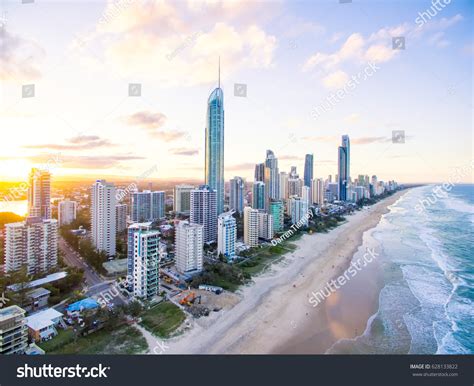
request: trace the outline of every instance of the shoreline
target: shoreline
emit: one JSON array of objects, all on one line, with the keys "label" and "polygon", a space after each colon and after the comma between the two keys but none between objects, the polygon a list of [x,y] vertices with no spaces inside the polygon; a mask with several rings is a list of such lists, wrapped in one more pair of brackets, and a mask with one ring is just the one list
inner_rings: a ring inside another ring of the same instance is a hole
[{"label": "shoreline", "polygon": [[[379,202],[348,217],[346,222],[329,232],[303,236],[295,242],[297,249],[284,255],[281,261],[273,265],[262,274],[254,278],[253,283],[245,286],[237,291],[241,299],[234,307],[191,322],[192,327],[179,336],[167,340],[170,354],[260,354],[323,353],[339,339],[355,337],[358,331],[364,331],[368,319],[374,312],[374,299],[365,300],[365,312],[346,325],[335,321],[331,314],[341,312],[342,307],[338,307],[338,290],[316,307],[311,306],[308,299],[312,291],[316,292],[332,279],[338,276],[347,269],[363,241],[364,233],[375,227],[391,205],[409,190],[403,190]],[[376,299],[378,304],[378,291],[373,287],[370,292],[377,293]],[[359,274],[369,271],[366,266]],[[370,269],[377,269],[375,263]]]}]

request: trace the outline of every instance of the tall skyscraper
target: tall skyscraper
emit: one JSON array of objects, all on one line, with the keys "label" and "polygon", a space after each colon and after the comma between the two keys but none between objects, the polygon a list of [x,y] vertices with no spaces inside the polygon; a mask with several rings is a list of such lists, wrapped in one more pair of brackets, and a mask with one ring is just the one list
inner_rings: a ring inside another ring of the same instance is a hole
[{"label": "tall skyscraper", "polygon": [[260,163],[255,165],[254,180],[256,181],[260,181],[264,182],[265,172],[265,163]]},{"label": "tall skyscraper", "polygon": [[280,172],[280,199],[286,200],[289,196],[288,191],[288,173],[284,172]]},{"label": "tall skyscraper", "polygon": [[195,189],[195,186],[182,184],[175,186],[174,191],[174,211],[181,214],[188,215],[190,214],[190,196],[191,190]]},{"label": "tall skyscraper", "polygon": [[65,200],[58,203],[58,220],[59,226],[67,225],[69,224],[76,219],[77,204],[75,201]]},{"label": "tall skyscraper", "polygon": [[274,199],[277,200],[279,199],[280,189],[279,184],[280,182],[279,177],[278,160],[272,150],[267,150],[266,155],[265,165],[264,180],[266,188],[266,199],[265,208],[268,212],[269,208],[270,200]]},{"label": "tall skyscraper", "polygon": [[179,272],[184,274],[198,272],[202,271],[203,265],[203,226],[198,224],[191,224],[187,221],[180,221],[176,228],[175,240],[176,262],[176,267]]},{"label": "tall skyscraper", "polygon": [[237,176],[230,180],[230,198],[229,202],[230,209],[235,211],[241,214],[243,213],[244,201],[244,189],[245,185],[244,180],[240,177]]},{"label": "tall skyscraper", "polygon": [[57,266],[58,248],[58,222],[54,219],[49,219],[45,220],[38,217],[28,217],[24,222],[10,223],[5,225],[5,257],[4,272],[6,273],[18,270],[26,266],[26,270],[29,275],[44,273]]},{"label": "tall skyscraper", "polygon": [[190,223],[203,225],[203,238],[204,242],[213,242],[217,241],[217,207],[216,203],[217,199],[217,194],[215,190],[206,185],[202,185],[198,189],[191,190],[190,207]]},{"label": "tall skyscraper", "polygon": [[282,201],[272,201],[270,204],[270,214],[272,215],[273,221],[273,231],[275,232],[279,232],[283,231],[284,225],[284,205]]},{"label": "tall skyscraper", "polygon": [[208,99],[205,135],[205,184],[216,191],[217,203],[217,215],[221,214],[224,209],[224,98],[223,91],[220,87],[220,62],[219,64],[219,76],[218,87],[212,91]]},{"label": "tall skyscraper", "polygon": [[222,254],[227,260],[232,260],[235,256],[235,247],[237,235],[237,231],[236,220],[232,215],[234,211],[230,211],[219,215],[218,220],[218,247],[217,251],[219,256]]},{"label": "tall skyscraper", "polygon": [[147,299],[157,295],[159,287],[159,247],[160,235],[159,231],[153,230],[146,230],[138,229],[133,233],[132,240],[133,249],[132,253],[133,275],[133,294],[135,297]]},{"label": "tall skyscraper", "polygon": [[301,197],[302,199],[305,203],[308,208],[311,204],[311,191],[309,187],[307,186],[303,186],[302,189],[302,193]]},{"label": "tall skyscraper", "polygon": [[127,205],[125,204],[116,204],[116,232],[118,233],[123,232],[126,228],[127,230]]},{"label": "tall skyscraper", "polygon": [[165,217],[165,191],[153,191],[145,190],[141,192],[131,192],[131,220],[134,222],[143,222],[159,220]]},{"label": "tall skyscraper", "polygon": [[93,244],[98,251],[105,251],[107,255],[112,256],[116,254],[116,195],[114,184],[108,183],[104,180],[98,180],[92,185],[91,192],[91,231]]},{"label": "tall skyscraper", "polygon": [[313,179],[313,167],[314,165],[313,154],[306,154],[305,157],[304,178],[304,186],[311,187],[311,183]]},{"label": "tall skyscraper", "polygon": [[264,182],[260,181],[256,181],[253,183],[252,196],[252,208],[255,209],[265,209],[265,205],[266,193],[265,194],[266,187]]},{"label": "tall skyscraper", "polygon": [[257,247],[258,245],[259,230],[258,225],[258,218],[259,210],[250,208],[251,207],[244,207],[244,242],[247,246],[252,247]]},{"label": "tall skyscraper", "polygon": [[33,168],[30,173],[29,177],[28,194],[28,215],[32,217],[39,217],[43,219],[51,219],[51,174],[47,171],[35,168]]},{"label": "tall skyscraper", "polygon": [[338,184],[339,192],[338,196],[339,200],[344,201],[348,200],[347,193],[347,189],[350,179],[350,143],[349,136],[343,134],[342,139],[342,145],[338,149]]}]

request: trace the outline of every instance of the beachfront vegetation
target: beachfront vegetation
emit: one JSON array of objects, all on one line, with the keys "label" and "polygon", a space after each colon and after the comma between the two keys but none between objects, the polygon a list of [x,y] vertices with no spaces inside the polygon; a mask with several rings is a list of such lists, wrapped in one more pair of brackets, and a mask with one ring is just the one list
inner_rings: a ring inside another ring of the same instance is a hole
[{"label": "beachfront vegetation", "polygon": [[141,325],[155,335],[163,338],[167,338],[182,324],[186,317],[183,311],[177,306],[169,302],[163,302],[145,311],[141,316]]},{"label": "beachfront vegetation", "polygon": [[38,344],[48,354],[139,354],[145,352],[148,347],[147,342],[140,332],[134,327],[125,325],[112,331],[102,330],[86,336],[78,337],[72,329],[62,330],[58,330],[58,336],[49,341]]},{"label": "beachfront vegetation", "polygon": [[231,265],[221,261],[217,261],[212,263],[205,262],[203,272],[195,276],[191,282],[191,287],[196,288],[201,284],[205,284],[218,286],[230,291],[234,291],[238,289],[239,285],[244,284],[250,277],[243,272],[237,265]]}]

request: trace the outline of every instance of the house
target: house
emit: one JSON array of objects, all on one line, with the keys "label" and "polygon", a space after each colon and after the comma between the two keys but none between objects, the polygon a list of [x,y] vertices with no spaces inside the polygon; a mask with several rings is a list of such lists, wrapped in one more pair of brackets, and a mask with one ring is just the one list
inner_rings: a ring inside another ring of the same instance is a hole
[{"label": "house", "polygon": [[25,310],[30,312],[39,310],[48,307],[48,300],[51,292],[43,287],[40,287],[28,292],[26,295],[26,303],[24,307]]},{"label": "house", "polygon": [[65,329],[66,326],[62,318],[63,314],[59,312],[52,308],[47,309],[31,315],[26,318],[26,324],[28,328],[29,337],[35,342],[39,342],[50,339],[52,337],[58,334],[56,327],[59,325]]}]

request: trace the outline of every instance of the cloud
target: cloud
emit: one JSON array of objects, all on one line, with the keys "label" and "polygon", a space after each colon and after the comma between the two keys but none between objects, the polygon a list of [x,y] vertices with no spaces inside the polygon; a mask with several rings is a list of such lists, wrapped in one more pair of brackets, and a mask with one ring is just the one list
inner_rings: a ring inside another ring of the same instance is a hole
[{"label": "cloud", "polygon": [[238,171],[251,170],[253,171],[255,167],[255,163],[254,163],[246,162],[248,163],[243,163],[232,165],[226,166],[225,169],[227,171]]},{"label": "cloud", "polygon": [[[273,64],[273,59],[277,46],[277,38],[269,34],[253,21],[252,12],[262,7],[258,2],[238,1],[177,2],[163,1],[133,2],[124,7],[113,18],[100,22],[88,43],[102,47],[103,57],[99,58],[88,57],[81,61],[97,71],[106,67],[113,75],[122,77],[131,76],[140,73],[142,78],[160,82],[161,86],[188,86],[215,83],[217,76],[217,58],[221,56],[222,78],[225,79],[243,68],[270,68]],[[87,55],[87,50],[83,50],[83,55]]]},{"label": "cloud", "polygon": [[[107,168],[117,166],[123,161],[129,161],[146,159],[144,157],[127,154],[121,155],[86,156],[73,156],[61,154],[60,158],[61,160],[60,168],[72,168],[95,169]],[[52,156],[49,155],[40,154],[27,157],[23,157],[34,163],[41,163]]]},{"label": "cloud", "polygon": [[26,145],[22,148],[33,149],[38,149],[61,150],[81,150],[94,149],[104,147],[112,147],[117,145],[112,143],[107,139],[102,139],[101,137],[93,135],[87,136],[79,135],[69,139],[66,144],[48,144]]},{"label": "cloud", "polygon": [[443,48],[449,45],[451,43],[445,38],[445,34],[444,31],[438,31],[440,32],[435,33],[428,41],[430,45],[440,48]]},{"label": "cloud", "polygon": [[0,28],[0,80],[5,81],[9,80],[18,82],[33,81],[38,79],[42,76],[38,66],[45,53],[43,49],[34,41],[25,39],[19,36],[9,33],[5,27]]},{"label": "cloud", "polygon": [[300,160],[304,158],[302,156],[288,155],[282,155],[277,157],[280,160]]},{"label": "cloud", "polygon": [[359,137],[357,138],[350,138],[351,144],[365,145],[363,144],[379,143],[386,142],[392,139],[385,137]]},{"label": "cloud", "polygon": [[198,155],[199,154],[199,150],[198,149],[184,148],[173,148],[169,150],[170,153],[175,155],[190,156]]},{"label": "cloud", "polygon": [[354,124],[355,123],[359,122],[360,115],[356,113],[354,113],[344,118],[344,120],[345,122]]},{"label": "cloud", "polygon": [[343,71],[339,70],[337,71],[332,73],[323,78],[322,81],[325,87],[332,89],[337,89],[341,88],[348,82],[349,78],[349,76]]},{"label": "cloud", "polygon": [[124,118],[124,120],[128,125],[137,126],[149,130],[153,130],[161,128],[165,124],[167,117],[163,114],[159,112],[153,113],[149,111],[141,111]]}]

